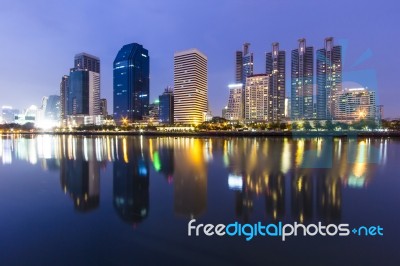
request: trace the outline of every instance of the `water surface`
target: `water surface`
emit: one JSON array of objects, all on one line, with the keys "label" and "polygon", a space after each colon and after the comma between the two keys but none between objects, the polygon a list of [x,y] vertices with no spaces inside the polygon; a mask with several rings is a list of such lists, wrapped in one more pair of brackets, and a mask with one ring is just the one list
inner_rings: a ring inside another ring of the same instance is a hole
[{"label": "water surface", "polygon": [[[0,265],[267,265],[400,265],[399,231],[400,214],[400,141],[394,139],[316,138],[206,138],[123,136],[102,136],[92,137],[37,135],[1,135],[0,144]],[[199,223],[270,223],[281,222],[288,223],[347,223],[353,226],[379,225],[384,228],[384,237],[292,237],[283,242],[280,238],[256,237],[249,241],[242,237],[188,237],[187,224],[192,218]]]}]

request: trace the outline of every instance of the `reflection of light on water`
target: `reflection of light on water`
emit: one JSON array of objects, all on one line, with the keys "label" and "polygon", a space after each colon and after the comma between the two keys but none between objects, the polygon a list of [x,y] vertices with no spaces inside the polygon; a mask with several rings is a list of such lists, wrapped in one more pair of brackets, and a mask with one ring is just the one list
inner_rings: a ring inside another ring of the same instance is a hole
[{"label": "reflection of light on water", "polygon": [[228,179],[228,183],[229,189],[234,190],[238,190],[242,191],[243,185],[243,180],[242,176],[235,175],[231,174],[229,174]]},{"label": "reflection of light on water", "polygon": [[318,138],[317,141],[317,157],[320,158],[322,153],[322,142],[323,142],[321,138]]},{"label": "reflection of light on water", "polygon": [[382,164],[386,164],[387,156],[387,140],[385,139],[386,140],[381,141],[379,147],[379,163]]},{"label": "reflection of light on water", "polygon": [[297,188],[298,192],[301,192],[302,190],[303,177],[301,176],[300,176],[297,181]]},{"label": "reflection of light on water", "polygon": [[123,141],[123,155],[124,161],[125,163],[129,163],[128,157],[127,144],[126,138],[124,136]]},{"label": "reflection of light on water", "polygon": [[363,141],[362,141],[358,144],[357,149],[357,151],[356,158],[353,169],[353,173],[356,177],[360,177],[360,178],[364,176],[366,171],[368,159],[367,156],[368,156],[367,151],[367,144]]},{"label": "reflection of light on water", "polygon": [[283,148],[281,156],[281,171],[285,174],[288,172],[291,166],[291,154],[289,141],[286,137],[283,141]]},{"label": "reflection of light on water", "polygon": [[360,188],[364,187],[365,182],[365,178],[360,177],[352,175],[350,175],[348,181],[348,185],[349,187]]},{"label": "reflection of light on water", "polygon": [[228,167],[229,166],[229,162],[228,147],[228,141],[224,140],[223,149],[223,162],[225,167]]},{"label": "reflection of light on water", "polygon": [[29,142],[29,162],[32,164],[37,164],[37,158],[38,160],[37,155],[36,146],[33,140]]},{"label": "reflection of light on water", "polygon": [[11,142],[13,142],[9,139],[5,139],[7,140],[4,140],[2,150],[2,163],[5,164],[11,164],[12,162],[12,146]]},{"label": "reflection of light on water", "polygon": [[296,160],[296,166],[300,166],[302,164],[304,155],[305,142],[304,139],[300,139],[297,141],[297,145]]},{"label": "reflection of light on water", "polygon": [[205,153],[204,151],[204,158],[206,162],[208,162],[212,160],[213,159],[212,150],[212,142],[210,138],[209,140],[205,142],[204,149]]},{"label": "reflection of light on water", "polygon": [[85,136],[83,142],[83,149],[84,157],[85,161],[89,161],[88,150],[88,140]]}]

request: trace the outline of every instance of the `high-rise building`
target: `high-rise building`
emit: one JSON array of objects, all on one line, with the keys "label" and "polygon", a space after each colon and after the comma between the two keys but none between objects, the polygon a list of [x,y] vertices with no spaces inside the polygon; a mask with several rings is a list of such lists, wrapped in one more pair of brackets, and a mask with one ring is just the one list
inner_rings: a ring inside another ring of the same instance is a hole
[{"label": "high-rise building", "polygon": [[10,106],[2,106],[0,123],[6,124],[9,123],[14,123],[15,121],[15,117],[19,114],[19,110],[15,109],[14,109]]},{"label": "high-rise building", "polygon": [[228,119],[227,116],[227,114],[228,106],[226,106],[222,109],[221,116],[222,118],[227,119]]},{"label": "high-rise building", "polygon": [[[227,113],[231,113],[229,114],[236,113],[232,116],[236,118],[233,120],[239,120],[243,119],[244,109],[244,90],[247,77],[253,75],[254,60],[253,55],[250,51],[250,43],[244,43],[242,51],[236,51],[236,59],[235,64],[236,62],[235,73],[235,84],[240,84],[242,85],[241,90],[240,90],[242,94],[240,98],[241,98],[240,107],[241,109],[239,113],[235,110],[229,110],[229,103]],[[238,86],[235,85],[235,89],[230,91],[229,102],[233,96],[236,99],[238,97],[237,93],[239,89]],[[231,95],[232,92],[235,95]],[[236,109],[236,104],[235,107]]]},{"label": "high-rise building", "polygon": [[100,73],[100,59],[92,55],[85,53],[80,53],[76,55],[75,54],[74,63],[74,68],[81,69],[98,73]]},{"label": "high-rise building", "polygon": [[[74,68],[71,68],[69,78],[63,77],[61,84],[61,97],[63,97],[63,92],[67,91],[66,96],[65,115],[74,115],[95,116],[100,114],[100,58],[84,53],[82,53],[75,56]],[[64,82],[68,81],[68,86],[66,89]]]},{"label": "high-rise building", "polygon": [[64,125],[66,116],[67,114],[67,97],[69,89],[69,77],[68,75],[64,75],[61,80],[60,85],[60,120],[62,124],[63,125]]},{"label": "high-rise building", "polygon": [[174,122],[174,97],[173,88],[167,87],[162,95],[159,96],[159,118],[161,123],[166,124],[173,124]]},{"label": "high-rise building", "polygon": [[47,97],[46,109],[45,107],[44,111],[44,115],[45,119],[54,121],[58,121],[60,117],[60,96],[58,95],[51,95]]},{"label": "high-rise building", "polygon": [[150,95],[149,92],[149,74],[150,68],[149,64],[150,60],[148,50],[141,45],[136,43],[132,43],[123,46],[119,51],[113,63],[113,110],[114,119],[117,123],[121,123],[121,119],[128,119],[129,121],[142,120],[144,116],[148,115],[149,99]]},{"label": "high-rise building", "polygon": [[270,76],[266,74],[259,74],[247,77],[246,81],[245,92],[245,113],[244,118],[248,121],[264,121],[268,120],[269,97],[270,97],[268,93],[269,89],[270,80]]},{"label": "high-rise building", "polygon": [[197,49],[192,49],[175,53],[174,56],[174,123],[193,124],[197,124],[203,122],[208,111],[207,86],[207,57]]},{"label": "high-rise building", "polygon": [[317,99],[317,119],[327,120],[331,119],[335,119],[336,115],[335,111],[337,110],[337,95],[342,92],[342,51],[341,46],[336,46],[335,47],[333,37],[325,38],[325,47],[321,49],[317,50]]},{"label": "high-rise building", "polygon": [[100,74],[98,73],[82,69],[73,68],[70,70],[69,81],[69,89],[67,97],[67,115],[85,115],[94,116],[100,114]]},{"label": "high-rise building", "polygon": [[368,119],[375,120],[376,116],[376,96],[375,91],[364,89],[366,88],[354,88],[352,89],[347,89],[338,94],[337,95],[337,101],[338,101],[336,113],[336,119],[347,120],[357,120]]},{"label": "high-rise building", "polygon": [[244,108],[243,99],[243,85],[242,83],[238,83],[236,84],[232,84],[228,85],[229,89],[229,95],[228,104],[226,112],[226,116],[225,118],[229,120],[239,120],[243,119],[243,106]]},{"label": "high-rise building", "polygon": [[266,53],[266,74],[270,75],[269,83],[269,96],[268,119],[270,121],[278,121],[282,120],[285,116],[285,95],[286,97],[285,88],[285,51],[279,50],[279,43],[272,43],[272,52]]},{"label": "high-rise building", "polygon": [[313,47],[306,47],[306,39],[299,39],[299,43],[297,49],[292,50],[291,59],[291,120],[306,119],[313,119],[313,87],[314,51]]},{"label": "high-rise building", "polygon": [[107,105],[107,99],[103,98],[101,99],[100,100],[100,114],[104,117],[108,116]]}]

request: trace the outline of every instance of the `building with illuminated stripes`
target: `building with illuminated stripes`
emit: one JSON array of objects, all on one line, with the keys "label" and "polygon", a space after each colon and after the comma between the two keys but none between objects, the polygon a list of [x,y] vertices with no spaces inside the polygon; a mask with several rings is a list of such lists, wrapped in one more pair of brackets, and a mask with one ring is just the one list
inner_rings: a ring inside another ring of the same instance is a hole
[{"label": "building with illuminated stripes", "polygon": [[208,110],[207,85],[207,57],[197,49],[190,49],[185,51],[177,52],[174,55],[174,122],[181,124],[197,124],[202,122],[205,120],[205,116]]}]

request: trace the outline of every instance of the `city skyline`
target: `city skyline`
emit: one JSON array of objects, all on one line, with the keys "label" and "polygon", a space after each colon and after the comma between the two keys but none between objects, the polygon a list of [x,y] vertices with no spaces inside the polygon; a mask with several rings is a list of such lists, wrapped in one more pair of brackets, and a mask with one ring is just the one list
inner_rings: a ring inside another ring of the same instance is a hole
[{"label": "city skyline", "polygon": [[[84,4],[76,22],[71,23],[66,17],[68,9],[61,12],[56,10],[57,5],[43,1],[45,9],[54,12],[44,17],[42,11],[31,4],[7,3],[0,16],[4,25],[14,25],[9,28],[1,27],[4,44],[4,50],[0,54],[3,59],[0,68],[4,70],[0,76],[0,87],[3,93],[0,105],[11,105],[15,108],[22,109],[33,104],[38,104],[43,95],[57,94],[61,75],[68,74],[65,70],[71,65],[70,57],[82,51],[99,56],[102,62],[101,97],[109,100],[108,112],[112,110],[112,60],[119,48],[125,43],[137,42],[143,44],[152,54],[150,103],[156,99],[167,85],[173,86],[173,52],[195,47],[204,52],[209,57],[209,90],[210,108],[214,115],[220,115],[220,111],[226,104],[229,92],[226,85],[234,82],[234,54],[244,42],[250,42],[254,56],[254,73],[264,73],[264,53],[270,50],[270,43],[280,42],[280,49],[286,51],[286,58],[296,46],[296,39],[307,38],[307,44],[316,48],[322,48],[324,37],[335,36],[335,43],[343,46],[343,81],[353,81],[355,87],[367,87],[376,91],[380,103],[385,105],[385,117],[398,117],[400,112],[396,108],[395,99],[398,93],[396,89],[396,67],[398,63],[398,51],[395,46],[396,41],[382,42],[388,34],[394,32],[397,19],[394,11],[398,5],[395,1],[386,5],[370,4],[368,7],[346,2],[331,22],[326,20],[322,28],[316,21],[326,15],[317,13],[315,1],[307,1],[302,4],[306,13],[311,12],[316,15],[313,19],[307,18],[299,22],[299,30],[288,30],[290,19],[296,12],[299,3],[270,3],[231,1],[222,2],[211,9],[207,7],[207,2],[190,4],[208,17],[201,23],[197,23],[201,12],[176,18],[187,5],[178,6],[178,1],[167,4],[163,3],[143,3],[140,17],[146,22],[142,28],[135,28],[131,33],[126,31],[126,27],[115,30],[116,25],[128,19],[129,3],[116,2],[112,12],[105,12],[107,5],[101,4],[95,8],[106,13],[104,21],[99,17],[90,22],[83,16],[85,10],[91,7],[91,3]],[[262,7],[286,8],[284,13],[279,13],[280,21],[288,21],[272,29],[262,27]],[[223,22],[223,15],[227,12],[236,12],[244,7],[254,10],[254,14],[248,18],[255,27],[249,28],[235,21]],[[286,95],[290,95],[289,73],[290,69],[287,61],[286,68]],[[70,37],[78,34],[84,36],[73,43]],[[31,45],[24,50],[21,45],[26,46],[23,40],[29,40]],[[29,58],[24,65],[17,64],[22,58]],[[367,18],[372,16],[380,19],[376,21]],[[118,10],[122,15],[117,18]],[[161,46],[161,39],[166,40]],[[20,99],[21,94],[27,96]],[[352,10],[360,11],[355,14]],[[17,78],[22,74],[24,78]]]}]

